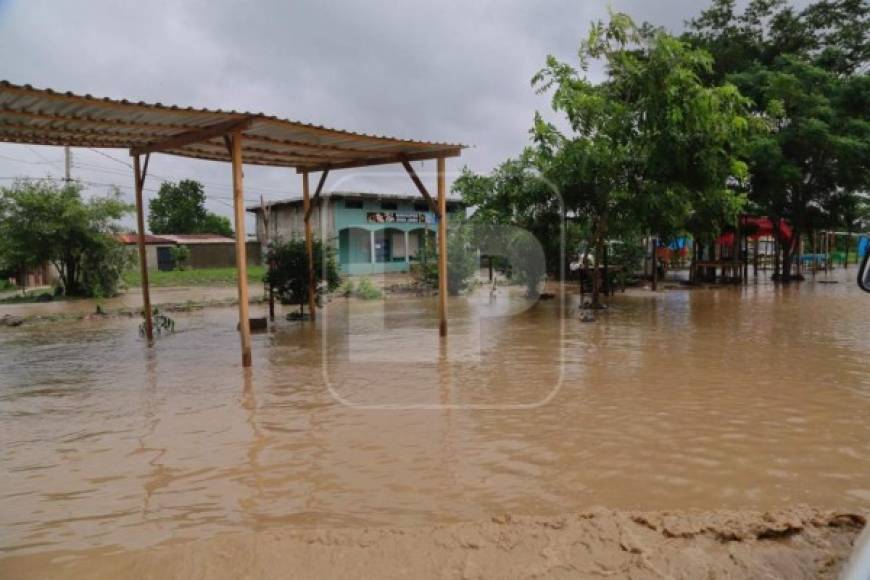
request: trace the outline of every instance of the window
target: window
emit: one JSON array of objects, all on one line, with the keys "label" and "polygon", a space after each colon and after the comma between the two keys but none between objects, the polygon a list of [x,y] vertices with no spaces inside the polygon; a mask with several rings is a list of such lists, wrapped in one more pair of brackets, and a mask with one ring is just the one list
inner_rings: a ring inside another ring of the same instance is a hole
[{"label": "window", "polygon": [[392,202],[382,201],[381,204],[381,209],[383,210],[387,210],[394,211],[398,209],[398,205],[396,202]]},{"label": "window", "polygon": [[417,212],[426,212],[430,210],[428,203],[422,202],[415,202],[414,206],[414,210]]},{"label": "window", "polygon": [[347,209],[363,209],[363,201],[355,199],[346,199],[344,202],[344,207]]}]

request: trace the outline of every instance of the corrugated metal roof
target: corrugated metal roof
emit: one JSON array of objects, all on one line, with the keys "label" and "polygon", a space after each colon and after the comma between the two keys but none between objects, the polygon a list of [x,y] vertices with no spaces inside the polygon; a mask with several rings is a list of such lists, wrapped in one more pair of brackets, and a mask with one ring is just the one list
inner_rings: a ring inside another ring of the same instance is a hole
[{"label": "corrugated metal roof", "polygon": [[[250,121],[243,131],[243,162],[247,164],[294,167],[301,172],[394,163],[405,159],[416,160],[458,156],[465,145],[428,142],[350,132],[283,119],[259,113],[202,109],[135,102],[58,92],[0,81],[0,141],[31,144],[133,149],[147,147],[190,132],[230,123]],[[220,161],[232,160],[221,134],[205,140],[162,151],[167,154]]]},{"label": "corrugated metal roof", "polygon": [[[116,237],[120,243],[128,245],[134,245],[138,243],[138,239],[139,237],[137,233],[119,233]],[[145,234],[145,244],[173,245],[175,242],[169,239],[149,234]]]},{"label": "corrugated metal roof", "polygon": [[161,234],[161,237],[178,244],[187,245],[227,244],[234,244],[235,240],[229,237],[213,234]]}]

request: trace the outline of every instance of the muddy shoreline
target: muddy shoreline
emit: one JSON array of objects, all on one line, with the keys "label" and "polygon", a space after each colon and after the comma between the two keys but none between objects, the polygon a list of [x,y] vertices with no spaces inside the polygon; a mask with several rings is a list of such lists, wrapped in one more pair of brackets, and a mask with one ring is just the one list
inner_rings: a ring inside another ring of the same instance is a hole
[{"label": "muddy shoreline", "polygon": [[866,520],[863,515],[801,507],[761,512],[725,510],[719,511],[632,512],[595,508],[571,515],[544,517],[502,515],[483,521],[422,527],[339,529],[275,529],[244,534],[227,534],[201,540],[163,544],[155,548],[120,552],[105,549],[88,552],[46,553],[0,559],[0,577],[17,578],[113,579],[118,578],[163,579],[196,577],[201,579],[272,578],[320,579],[329,577],[446,579],[495,578],[763,578],[835,578],[845,565]]}]

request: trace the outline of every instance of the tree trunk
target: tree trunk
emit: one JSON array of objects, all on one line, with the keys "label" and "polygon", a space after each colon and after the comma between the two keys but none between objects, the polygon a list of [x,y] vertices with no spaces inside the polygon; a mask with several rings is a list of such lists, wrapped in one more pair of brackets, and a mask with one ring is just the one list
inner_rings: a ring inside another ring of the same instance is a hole
[{"label": "tree trunk", "polygon": [[780,257],[781,246],[780,239],[780,221],[778,218],[775,223],[775,228],[773,237],[774,239],[774,268],[772,278],[777,281],[780,277],[780,266],[781,262]]},{"label": "tree trunk", "polygon": [[785,282],[789,282],[797,278],[792,276],[792,260],[795,254],[797,244],[796,241],[800,240],[801,232],[797,225],[795,225],[792,230],[792,238],[788,243],[782,244],[782,256],[783,254],[781,281]]},{"label": "tree trunk", "polygon": [[601,264],[601,242],[599,237],[596,237],[594,255],[595,256],[592,273],[592,308],[600,308],[600,290],[601,286],[600,271],[599,265]]},{"label": "tree trunk", "polygon": [[651,236],[651,248],[652,252],[651,257],[652,283],[651,287],[653,291],[657,291],[657,256],[656,254],[657,246],[655,238]]},{"label": "tree trunk", "polygon": [[693,237],[692,244],[692,252],[690,262],[689,283],[693,285],[696,281],[695,265],[697,261],[697,243],[696,238]]},{"label": "tree trunk", "polygon": [[74,259],[69,258],[66,262],[66,275],[65,294],[69,296],[75,296],[80,294],[80,291],[78,281],[78,273],[77,264]]}]

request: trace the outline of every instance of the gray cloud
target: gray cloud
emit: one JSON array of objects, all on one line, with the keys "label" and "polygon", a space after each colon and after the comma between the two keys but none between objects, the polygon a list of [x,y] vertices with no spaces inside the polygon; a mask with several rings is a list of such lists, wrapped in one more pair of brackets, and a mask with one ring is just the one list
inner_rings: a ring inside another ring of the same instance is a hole
[{"label": "gray cloud", "polygon": [[[528,82],[549,52],[574,63],[577,47],[591,20],[606,17],[608,2],[573,0],[497,0],[426,2],[378,0],[302,2],[214,0],[130,2],[103,0],[72,2],[40,0],[0,0],[0,78],[54,89],[171,104],[256,111],[349,130],[475,145],[447,167],[456,171],[463,165],[485,172],[526,145],[534,111],[548,109],[548,97],[535,95]],[[207,184],[210,209],[229,216],[230,168],[224,164],[157,156],[152,161],[151,196],[159,185],[159,177],[199,179]],[[1,177],[62,175],[62,149],[0,144]],[[691,0],[642,1],[612,1],[613,8],[676,30],[703,5]],[[73,175],[88,182],[118,184],[130,195],[133,178],[123,164],[89,150],[75,150]],[[246,168],[246,197],[273,199],[297,194],[301,180],[291,169]],[[352,188],[412,191],[410,182],[397,168],[366,170],[342,175],[342,189]],[[126,151],[104,151],[126,163]],[[101,192],[106,186],[94,185],[89,191]]]}]

